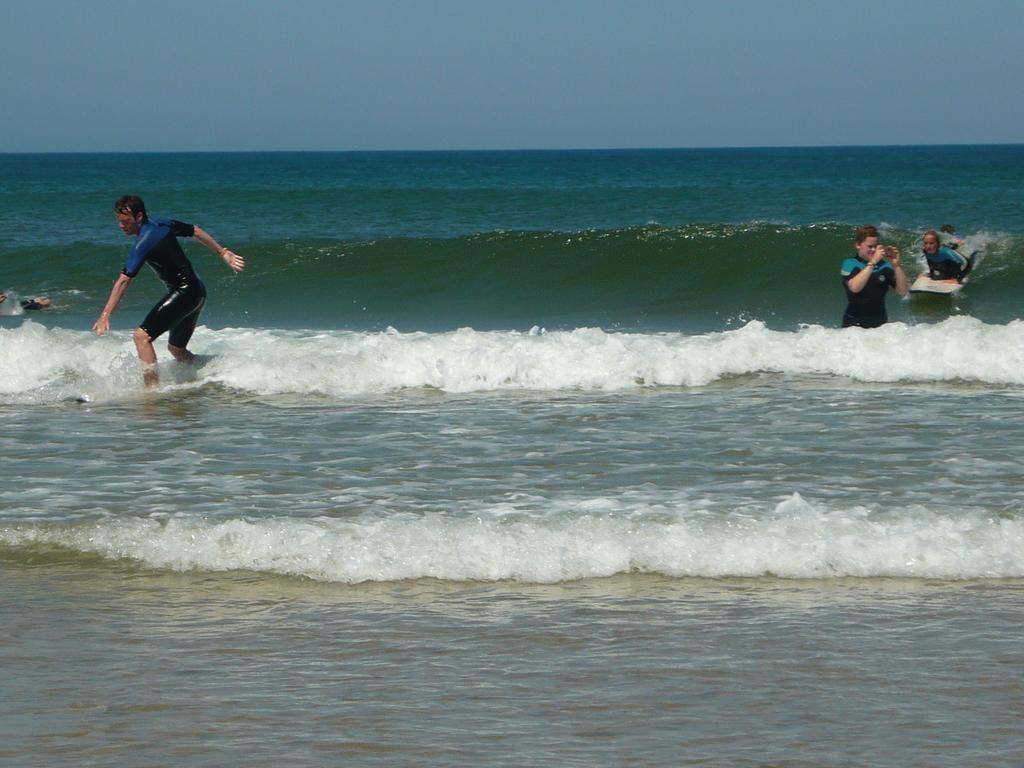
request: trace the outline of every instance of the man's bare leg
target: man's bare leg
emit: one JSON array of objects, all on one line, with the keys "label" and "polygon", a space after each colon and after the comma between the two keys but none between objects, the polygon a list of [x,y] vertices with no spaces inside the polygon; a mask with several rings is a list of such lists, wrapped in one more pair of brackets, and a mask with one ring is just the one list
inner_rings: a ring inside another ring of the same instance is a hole
[{"label": "man's bare leg", "polygon": [[133,337],[137,350],[138,356],[143,365],[143,372],[144,382],[147,387],[156,386],[159,382],[156,354],[152,344],[152,340],[146,331],[141,328],[136,328],[133,333]]}]

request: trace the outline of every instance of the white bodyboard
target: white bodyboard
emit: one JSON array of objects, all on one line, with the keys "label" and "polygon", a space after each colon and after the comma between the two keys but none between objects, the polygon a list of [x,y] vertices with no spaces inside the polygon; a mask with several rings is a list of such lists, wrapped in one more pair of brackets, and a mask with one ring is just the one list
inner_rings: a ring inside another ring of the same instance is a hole
[{"label": "white bodyboard", "polygon": [[928,277],[927,274],[920,274],[911,285],[909,290],[913,293],[926,293],[944,295],[955,295],[963,288],[963,284],[955,280],[935,280]]}]

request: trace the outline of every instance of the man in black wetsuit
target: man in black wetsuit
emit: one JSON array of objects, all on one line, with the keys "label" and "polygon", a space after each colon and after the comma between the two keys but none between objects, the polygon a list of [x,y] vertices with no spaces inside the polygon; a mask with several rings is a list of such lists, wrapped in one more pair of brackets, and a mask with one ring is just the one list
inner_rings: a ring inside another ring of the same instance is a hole
[{"label": "man in black wetsuit", "polygon": [[110,329],[109,318],[120,302],[128,286],[144,264],[148,263],[167,287],[168,292],[148,314],[133,335],[139,357],[144,366],[144,380],[147,385],[156,385],[158,381],[153,340],[169,330],[168,349],[178,362],[191,363],[194,357],[187,347],[206,299],[206,290],[178,242],[179,237],[193,237],[221,257],[229,267],[237,272],[244,268],[244,259],[221,245],[200,227],[169,219],[149,219],[142,199],[136,196],[123,196],[115,203],[114,210],[118,224],[125,235],[137,237],[122,272],[115,282],[105,306],[93,328],[100,336]]}]

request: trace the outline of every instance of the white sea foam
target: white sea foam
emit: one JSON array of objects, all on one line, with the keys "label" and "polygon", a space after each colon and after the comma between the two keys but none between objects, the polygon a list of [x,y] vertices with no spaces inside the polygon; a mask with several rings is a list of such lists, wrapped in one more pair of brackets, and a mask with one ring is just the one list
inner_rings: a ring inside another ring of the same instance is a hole
[{"label": "white sea foam", "polygon": [[0,382],[0,402],[46,402],[63,400],[84,388],[96,393],[103,392],[113,394],[130,381],[134,382],[138,377],[134,346],[129,337],[112,335],[100,338],[92,334],[61,329],[49,329],[30,320],[15,328],[0,328],[0,368],[3,372]]},{"label": "white sea foam", "polygon": [[962,579],[1024,577],[1024,518],[998,517],[974,508],[951,516],[916,507],[881,512],[860,507],[840,509],[816,505],[794,495],[765,510],[739,510],[725,514],[696,509],[631,510],[612,499],[596,505],[576,502],[574,514],[556,513],[544,518],[487,514],[372,517],[349,519],[212,519],[178,516],[168,519],[108,519],[90,524],[66,525],[15,524],[0,528],[0,543],[10,547],[55,545],[114,559],[129,558],[159,569],[216,571],[247,570],[346,583],[433,578],[445,580],[507,580],[544,583],[638,572],[680,577],[759,577],[768,575],[789,578],[882,577]]},{"label": "white sea foam", "polygon": [[[871,382],[975,382],[1003,386],[1024,385],[1024,321],[992,326],[961,315],[936,324],[908,325],[896,322],[871,331],[808,326],[796,331],[776,331],[755,320],[736,330],[696,335],[677,333],[633,334],[583,328],[570,331],[484,332],[466,329],[443,333],[254,330],[250,329],[198,330],[192,348],[213,358],[185,382],[187,386],[219,385],[259,395],[310,394],[339,398],[428,387],[455,393],[501,390],[616,390],[666,386],[701,387],[731,376],[770,373],[798,376],[833,376]],[[0,329],[0,365],[6,374],[0,384],[0,398],[7,402],[45,402],[85,393],[95,401],[141,386],[131,338],[123,332],[98,338],[89,333],[45,328],[31,321],[13,329]],[[164,362],[165,381],[174,381],[174,364]]]}]

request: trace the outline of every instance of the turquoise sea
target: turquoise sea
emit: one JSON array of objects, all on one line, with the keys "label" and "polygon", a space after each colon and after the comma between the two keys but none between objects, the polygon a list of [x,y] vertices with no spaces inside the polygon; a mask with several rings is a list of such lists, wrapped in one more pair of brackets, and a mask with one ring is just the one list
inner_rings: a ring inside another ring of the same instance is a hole
[{"label": "turquoise sea", "polygon": [[[1024,668],[1024,417],[1024,145],[992,146],[510,152],[0,155],[0,321],[0,766],[125,766],[1017,766],[1023,764]],[[185,244],[210,293],[193,345],[199,365],[178,367],[159,344],[161,386],[144,390],[130,333],[163,292],[155,275],[140,273],[102,338],[90,331],[131,245],[114,224],[112,201],[125,192],[143,195],[152,214],[198,223],[249,262],[237,276],[195,242]],[[920,235],[949,222],[981,260],[960,296],[888,298],[890,323],[872,331],[838,328],[845,303],[838,270],[863,222],[902,249],[910,278],[921,271]],[[49,295],[52,308],[24,312],[16,299]]]}]

